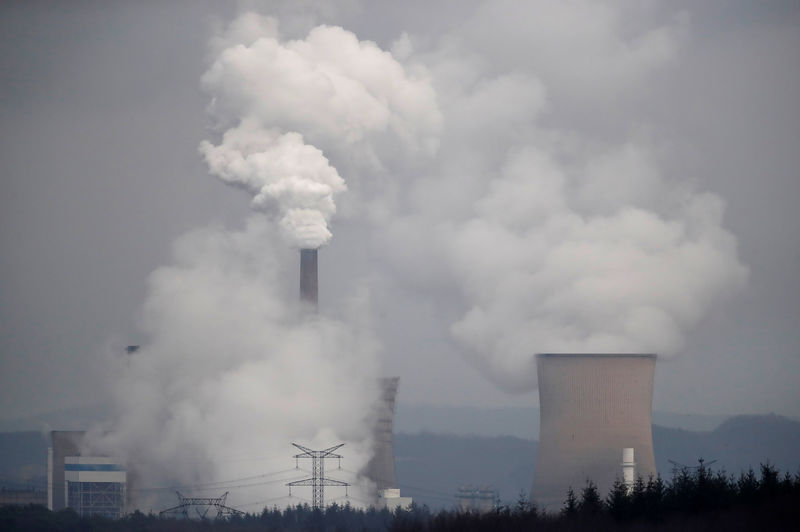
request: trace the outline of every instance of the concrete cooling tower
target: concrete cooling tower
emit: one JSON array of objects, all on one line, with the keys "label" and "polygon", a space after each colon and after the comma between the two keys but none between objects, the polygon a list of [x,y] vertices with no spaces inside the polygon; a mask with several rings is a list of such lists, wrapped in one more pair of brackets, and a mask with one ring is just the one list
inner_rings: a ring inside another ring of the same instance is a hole
[{"label": "concrete cooling tower", "polygon": [[651,354],[539,354],[537,360],[540,406],[540,434],[535,476],[530,497],[541,508],[551,512],[561,509],[570,485],[578,496],[589,478],[597,485],[600,496],[604,498],[617,478],[623,480],[623,448],[629,457],[633,448],[635,475],[645,478],[656,472],[652,440],[651,420],[653,383],[656,356]]},{"label": "concrete cooling tower", "polygon": [[380,383],[382,394],[381,400],[377,406],[376,422],[373,433],[374,443],[373,456],[366,466],[362,474],[376,484],[378,492],[396,487],[396,481],[393,448],[393,423],[396,397],[399,384],[399,377],[381,378]]}]

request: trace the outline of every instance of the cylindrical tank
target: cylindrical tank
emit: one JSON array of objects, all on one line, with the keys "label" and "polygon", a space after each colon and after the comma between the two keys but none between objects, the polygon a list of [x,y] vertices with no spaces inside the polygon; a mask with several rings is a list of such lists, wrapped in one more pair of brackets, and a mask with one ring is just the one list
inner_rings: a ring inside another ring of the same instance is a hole
[{"label": "cylindrical tank", "polygon": [[588,480],[595,483],[601,497],[605,497],[616,479],[622,480],[620,466],[620,448],[633,449],[636,457],[637,474],[645,478],[656,473],[651,426],[653,383],[656,356],[651,354],[539,354],[537,359],[540,405],[540,434],[535,476],[530,496],[539,507],[549,511],[556,511],[562,506],[570,486],[578,496]]}]

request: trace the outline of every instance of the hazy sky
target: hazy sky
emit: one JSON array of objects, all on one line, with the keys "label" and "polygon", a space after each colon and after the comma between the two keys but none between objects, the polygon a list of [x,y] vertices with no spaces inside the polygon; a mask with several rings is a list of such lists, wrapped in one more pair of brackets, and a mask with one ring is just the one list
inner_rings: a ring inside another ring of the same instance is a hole
[{"label": "hazy sky", "polygon": [[[435,107],[421,96],[413,110],[400,94],[393,104],[416,117],[394,127],[400,141],[372,133],[369,116],[352,129],[369,141],[337,144],[317,121],[301,133],[320,145],[348,184],[330,226],[334,238],[320,252],[320,307],[331,315],[343,310],[350,293],[368,291],[386,374],[399,375],[401,403],[535,406],[536,391],[513,395],[495,385],[521,348],[534,336],[518,335],[536,290],[502,298],[515,271],[480,257],[508,258],[498,239],[474,228],[489,219],[504,227],[544,228],[544,222],[514,212],[507,187],[532,175],[578,176],[563,197],[537,184],[529,211],[549,212],[559,200],[567,204],[548,221],[577,213],[588,220],[609,218],[613,235],[619,205],[646,205],[659,221],[686,221],[686,234],[710,228],[707,242],[721,250],[720,268],[684,262],[642,282],[651,287],[666,278],[672,293],[702,294],[696,306],[674,319],[681,332],[654,343],[676,351],[656,369],[655,409],[698,414],[775,413],[800,417],[800,217],[795,206],[800,195],[800,10],[795,2],[528,2],[356,2],[189,2],[0,2],[0,365],[0,417],[9,418],[104,401],[106,392],[101,362],[107,353],[150,340],[140,331],[150,272],[173,261],[171,245],[187,231],[210,226],[241,229],[251,212],[249,196],[212,178],[198,149],[201,141],[221,142],[207,107],[216,87],[201,89],[201,78],[216,57],[208,41],[240,13],[249,10],[278,19],[282,42],[304,38],[317,24],[337,25],[384,50],[436,93]],[[698,200],[699,222],[676,196],[686,189]],[[648,217],[625,227],[643,228],[635,238],[648,247]],[[438,146],[393,147],[425,138]],[[721,223],[703,218],[723,204]],[[295,291],[296,272],[284,280]],[[605,323],[593,314],[580,320]],[[547,348],[530,344],[530,355]],[[543,327],[565,326],[545,319]],[[456,243],[442,253],[442,242]],[[582,255],[589,263],[602,257]]]}]

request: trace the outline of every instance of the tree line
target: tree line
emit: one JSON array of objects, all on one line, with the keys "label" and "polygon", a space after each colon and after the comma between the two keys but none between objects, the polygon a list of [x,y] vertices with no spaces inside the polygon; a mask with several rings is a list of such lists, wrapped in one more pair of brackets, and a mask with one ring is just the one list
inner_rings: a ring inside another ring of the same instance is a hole
[{"label": "tree line", "polygon": [[652,530],[707,530],[712,527],[722,530],[800,530],[800,474],[782,474],[770,464],[762,464],[758,473],[751,469],[736,476],[712,470],[701,461],[697,467],[675,470],[670,481],[659,477],[639,478],[630,487],[618,480],[604,497],[590,480],[577,491],[569,488],[560,512],[553,514],[541,513],[522,492],[515,504],[499,506],[496,510],[481,514],[454,510],[432,511],[425,506],[395,511],[355,508],[349,505],[332,505],[323,510],[310,508],[307,504],[284,508],[265,508],[262,512],[216,520],[197,521],[161,518],[136,512],[116,521],[97,517],[82,518],[70,509],[52,513],[40,505],[0,507],[0,530],[9,531],[146,532],[187,531],[241,532],[250,531],[286,532],[332,532],[367,531],[386,532],[493,531]]}]

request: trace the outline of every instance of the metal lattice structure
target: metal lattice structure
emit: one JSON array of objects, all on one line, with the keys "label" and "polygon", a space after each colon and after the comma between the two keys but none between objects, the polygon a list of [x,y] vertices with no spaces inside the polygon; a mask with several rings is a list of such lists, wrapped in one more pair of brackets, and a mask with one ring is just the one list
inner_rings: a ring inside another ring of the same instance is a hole
[{"label": "metal lattice structure", "polygon": [[292,442],[292,445],[304,452],[294,455],[296,462],[296,466],[299,458],[312,458],[312,477],[305,479],[288,483],[290,496],[291,494],[291,488],[295,486],[312,486],[312,507],[321,509],[324,508],[324,486],[341,486],[346,488],[350,485],[345,482],[324,477],[324,460],[327,458],[335,458],[339,459],[339,467],[341,470],[341,460],[342,456],[333,452],[345,444],[339,444],[326,449],[317,451]]},{"label": "metal lattice structure", "polygon": [[159,512],[159,517],[174,515],[181,515],[185,518],[190,518],[189,509],[193,507],[197,514],[201,519],[205,519],[209,511],[213,508],[217,509],[216,518],[227,517],[233,515],[242,515],[245,513],[230,507],[226,506],[226,500],[229,492],[225,492],[222,496],[214,498],[200,497],[184,497],[181,493],[176,491],[179,501],[178,505]]},{"label": "metal lattice structure", "polygon": [[101,516],[113,519],[117,519],[122,516],[125,498],[125,483],[113,482],[67,482],[67,498],[68,506],[73,509],[82,517]]}]

